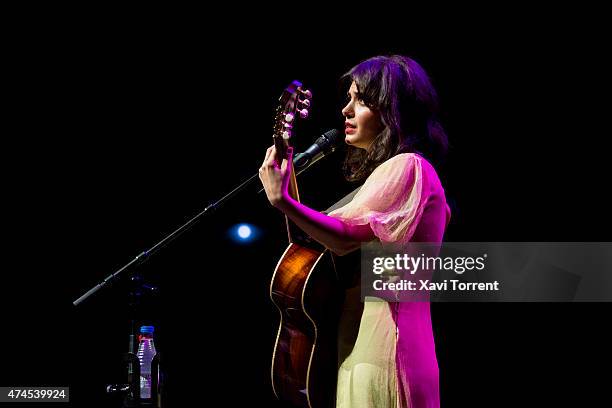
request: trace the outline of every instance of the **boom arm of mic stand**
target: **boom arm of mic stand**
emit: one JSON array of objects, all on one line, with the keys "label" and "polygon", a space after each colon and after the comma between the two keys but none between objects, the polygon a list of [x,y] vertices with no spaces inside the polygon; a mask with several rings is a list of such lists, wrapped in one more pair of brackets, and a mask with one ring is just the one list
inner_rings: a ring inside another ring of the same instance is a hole
[{"label": "boom arm of mic stand", "polygon": [[[206,213],[217,208],[223,203],[249,185],[259,177],[259,172],[247,179],[227,194],[208,206],[202,211],[171,233],[165,237],[148,250],[143,251],[132,260],[89,290],[72,303],[75,307],[99,290],[115,280],[121,273],[132,265],[138,262],[143,262],[147,259],[154,253],[185,232],[199,220]],[[310,162],[296,173],[296,176],[302,173],[319,160],[328,154],[323,154]],[[265,190],[263,188],[257,192],[260,193]],[[332,149],[329,153],[333,152]]]}]

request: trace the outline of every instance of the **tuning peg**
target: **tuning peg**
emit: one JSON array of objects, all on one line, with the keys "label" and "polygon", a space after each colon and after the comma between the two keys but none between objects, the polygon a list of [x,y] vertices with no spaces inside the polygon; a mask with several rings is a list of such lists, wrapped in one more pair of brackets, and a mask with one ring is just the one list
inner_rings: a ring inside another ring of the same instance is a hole
[{"label": "tuning peg", "polygon": [[286,140],[290,139],[291,137],[291,132],[288,128],[288,130],[285,130],[282,134],[283,139]]},{"label": "tuning peg", "polygon": [[309,111],[308,110],[304,108],[305,109],[299,110],[298,111],[300,115],[300,118],[305,119],[308,117],[309,113]]},{"label": "tuning peg", "polygon": [[293,127],[294,126],[290,123],[284,123],[284,127],[287,129],[292,129]]},{"label": "tuning peg", "polygon": [[310,107],[311,103],[312,102],[308,99],[304,99],[299,101],[303,106],[307,108]]},{"label": "tuning peg", "polygon": [[312,94],[310,90],[304,90],[306,91],[301,91],[301,92],[307,99],[311,99],[312,98]]},{"label": "tuning peg", "polygon": [[287,113],[285,116],[285,121],[289,123],[293,121],[294,117],[293,113]]}]

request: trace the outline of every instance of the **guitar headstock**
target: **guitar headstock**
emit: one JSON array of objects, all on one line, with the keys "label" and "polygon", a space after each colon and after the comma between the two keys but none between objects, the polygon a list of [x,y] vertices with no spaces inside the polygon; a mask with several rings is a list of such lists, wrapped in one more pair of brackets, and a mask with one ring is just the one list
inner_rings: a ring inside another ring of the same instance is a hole
[{"label": "guitar headstock", "polygon": [[311,104],[312,94],[309,90],[302,90],[302,84],[298,81],[293,81],[283,92],[279,99],[279,104],[276,110],[273,132],[273,137],[277,152],[277,157],[281,158],[285,157],[287,147],[290,146],[290,140],[293,135],[293,130],[298,118],[305,119],[308,117]]}]

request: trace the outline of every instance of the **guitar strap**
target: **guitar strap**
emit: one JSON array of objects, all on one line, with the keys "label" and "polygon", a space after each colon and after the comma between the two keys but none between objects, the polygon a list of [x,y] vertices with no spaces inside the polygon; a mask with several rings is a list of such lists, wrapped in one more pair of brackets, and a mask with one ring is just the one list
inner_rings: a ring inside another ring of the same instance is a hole
[{"label": "guitar strap", "polygon": [[[359,286],[359,279],[361,250],[359,249],[341,257],[335,255],[330,252],[338,278],[341,284],[345,289]],[[361,188],[361,185],[328,208],[321,213],[326,214],[349,203]]]},{"label": "guitar strap", "polygon": [[337,202],[327,209],[323,211],[324,214],[328,214],[328,213],[349,203],[361,188],[362,187],[361,185],[348,194]]},{"label": "guitar strap", "polygon": [[[361,301],[360,279],[361,257],[361,248],[343,256],[337,256],[330,252],[332,261],[341,287],[344,292],[342,298],[341,313],[341,317],[338,324],[338,338],[337,342],[338,352],[338,367],[349,356],[354,347],[359,330],[361,317],[363,310],[363,304]],[[326,214],[349,203],[361,188],[361,185],[323,212]]]}]

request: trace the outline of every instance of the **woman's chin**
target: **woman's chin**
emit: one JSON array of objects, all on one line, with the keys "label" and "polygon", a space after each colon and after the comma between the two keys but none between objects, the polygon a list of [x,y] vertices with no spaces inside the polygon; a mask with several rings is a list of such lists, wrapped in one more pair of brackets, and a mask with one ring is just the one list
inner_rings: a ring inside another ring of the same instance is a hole
[{"label": "woman's chin", "polygon": [[355,148],[363,149],[367,149],[367,146],[365,146],[357,140],[354,139],[349,136],[348,135],[345,139],[345,142],[346,144]]},{"label": "woman's chin", "polygon": [[346,135],[345,138],[345,143],[352,146],[355,146],[355,142],[356,142],[354,135]]}]

